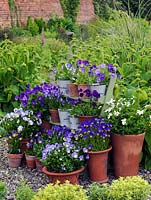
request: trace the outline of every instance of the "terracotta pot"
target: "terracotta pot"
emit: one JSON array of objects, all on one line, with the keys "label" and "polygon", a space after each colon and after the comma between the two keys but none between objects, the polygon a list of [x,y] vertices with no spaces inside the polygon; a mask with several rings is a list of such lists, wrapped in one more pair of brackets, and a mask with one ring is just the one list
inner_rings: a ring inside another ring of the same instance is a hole
[{"label": "terracotta pot", "polygon": [[71,83],[68,85],[69,95],[72,97],[78,97],[79,95],[78,91],[78,87],[77,84]]},{"label": "terracotta pot", "polygon": [[51,121],[55,123],[59,123],[60,121],[58,110],[52,109],[49,110],[49,111],[51,115]]},{"label": "terracotta pot", "polygon": [[[80,89],[82,89],[82,93],[87,89],[91,90],[90,89],[90,86],[87,84],[78,84],[78,93]],[[80,98],[84,99],[82,98],[88,98],[84,93],[83,97]],[[79,94],[80,94],[80,93],[79,92]]]},{"label": "terracotta pot", "polygon": [[42,133],[45,133],[52,128],[52,125],[48,122],[50,121],[44,120],[43,120],[41,125],[41,129]]},{"label": "terracotta pot", "polygon": [[35,160],[35,156],[25,155],[26,159],[26,164],[28,168],[34,169],[36,165]]},{"label": "terracotta pot", "polygon": [[14,168],[16,168],[20,166],[21,164],[21,159],[23,158],[23,154],[13,154],[7,153],[7,155],[9,167]]},{"label": "terracotta pot", "polygon": [[43,165],[42,164],[36,156],[35,158],[36,168],[38,171],[42,171]]},{"label": "terracotta pot", "polygon": [[90,180],[93,181],[97,182],[104,183],[108,181],[107,170],[108,155],[109,151],[113,148],[111,147],[103,151],[93,152],[87,152],[89,153],[88,168]]},{"label": "terracotta pot", "polygon": [[133,135],[128,135],[112,134],[111,139],[111,141],[113,149],[113,161],[114,173],[116,177],[120,177],[120,176],[124,177],[129,176],[135,176],[138,174],[140,158],[143,144],[145,134]]},{"label": "terracotta pot", "polygon": [[79,184],[79,182],[78,178],[80,173],[84,171],[85,168],[82,168],[78,170],[72,172],[64,173],[57,173],[48,171],[46,167],[43,167],[42,171],[49,177],[51,183],[56,183],[57,180],[60,181],[61,185],[62,184],[67,180],[70,181],[71,184]]},{"label": "terracotta pot", "polygon": [[79,116],[79,120],[80,124],[86,120],[93,119],[96,117],[94,116]]},{"label": "terracotta pot", "polygon": [[23,138],[21,141],[21,150],[23,154],[27,149],[27,142],[28,144],[30,142],[30,138]]}]

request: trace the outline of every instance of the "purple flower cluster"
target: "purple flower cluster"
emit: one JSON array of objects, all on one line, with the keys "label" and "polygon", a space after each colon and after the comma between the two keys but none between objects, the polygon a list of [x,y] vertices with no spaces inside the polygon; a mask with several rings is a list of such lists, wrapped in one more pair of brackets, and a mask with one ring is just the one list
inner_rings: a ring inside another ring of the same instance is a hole
[{"label": "purple flower cluster", "polygon": [[79,96],[81,97],[85,96],[89,98],[91,97],[92,99],[97,101],[100,97],[100,93],[99,93],[95,90],[91,91],[90,89],[83,90],[80,88],[81,89],[77,92],[79,92]]},{"label": "purple flower cluster", "polygon": [[103,118],[96,118],[88,120],[87,120],[82,123],[79,127],[75,134],[75,137],[76,139],[81,145],[82,146],[95,151],[96,150],[103,150],[107,148],[108,148],[109,143],[110,133],[112,125],[108,122],[105,122]]},{"label": "purple flower cluster", "polygon": [[[92,79],[92,82],[95,83],[95,82],[100,83],[105,81],[105,80],[109,81],[108,80],[110,77],[111,75],[111,78],[115,78],[116,74],[117,68],[111,64],[106,65],[106,64],[103,63],[98,66],[94,65],[90,66],[90,65],[89,61],[85,60],[79,60],[77,61],[77,65],[78,67],[80,72],[84,73],[88,73],[89,79]],[[87,78],[87,77],[88,76],[84,77]],[[81,74],[80,75],[81,77]]]},{"label": "purple flower cluster", "polygon": [[72,133],[70,129],[69,129],[65,126],[54,126],[48,133],[48,134],[51,139],[45,146],[42,151],[42,161],[43,163],[49,170],[57,172],[67,172],[75,170],[81,168],[85,163],[86,159],[88,159],[87,152],[89,151],[85,148],[81,149],[81,148],[76,140],[75,142],[74,133]]},{"label": "purple flower cluster", "polygon": [[29,84],[26,86],[26,90],[25,91],[20,93],[20,95],[15,97],[15,100],[20,100],[23,106],[33,110],[37,117],[41,118],[42,114],[39,110],[49,110],[48,105],[49,105],[49,101],[53,100],[54,101],[59,101],[61,97],[61,93],[60,92],[59,87],[53,84],[49,84],[45,82],[38,85],[37,85],[32,88],[31,88]]}]

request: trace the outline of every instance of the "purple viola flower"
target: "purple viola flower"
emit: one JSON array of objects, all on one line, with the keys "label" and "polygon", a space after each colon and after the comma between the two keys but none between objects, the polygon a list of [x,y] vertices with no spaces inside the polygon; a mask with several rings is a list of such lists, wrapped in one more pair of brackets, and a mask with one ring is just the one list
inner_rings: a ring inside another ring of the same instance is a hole
[{"label": "purple viola flower", "polygon": [[84,72],[87,70],[83,67],[80,67],[81,72],[85,73]]},{"label": "purple viola flower", "polygon": [[41,118],[42,114],[41,112],[38,112],[36,115],[37,118]]},{"label": "purple viola flower", "polygon": [[86,160],[90,159],[89,158],[89,154],[86,155]]},{"label": "purple viola flower", "polygon": [[118,69],[111,64],[108,64],[108,71],[112,73],[116,73],[117,70]]},{"label": "purple viola flower", "polygon": [[41,101],[43,100],[43,96],[38,96],[38,100]]},{"label": "purple viola flower", "polygon": [[82,63],[83,65],[88,66],[89,65],[89,61],[87,60],[83,60]]},{"label": "purple viola flower", "polygon": [[82,64],[82,60],[78,60],[77,63],[77,65],[81,65]]},{"label": "purple viola flower", "polygon": [[85,93],[87,97],[91,97],[91,93],[90,89],[86,89],[85,91],[84,89],[84,93]]},{"label": "purple viola flower", "polygon": [[106,64],[103,63],[98,66],[101,68],[106,68]]},{"label": "purple viola flower", "polygon": [[83,161],[84,160],[84,156],[82,155],[80,156],[79,157],[80,161]]},{"label": "purple viola flower", "polygon": [[78,153],[76,152],[74,152],[71,154],[72,158],[76,158],[74,159],[78,158]]},{"label": "purple viola flower", "polygon": [[95,90],[92,91],[92,96],[96,98],[96,99],[100,98],[100,93],[99,93]]},{"label": "purple viola flower", "polygon": [[32,100],[32,104],[35,105],[37,104],[37,101],[36,100]]},{"label": "purple viola flower", "polygon": [[87,153],[88,151],[88,149],[84,147],[83,150],[84,153]]},{"label": "purple viola flower", "polygon": [[16,102],[19,98],[19,96],[15,96],[15,97]]}]

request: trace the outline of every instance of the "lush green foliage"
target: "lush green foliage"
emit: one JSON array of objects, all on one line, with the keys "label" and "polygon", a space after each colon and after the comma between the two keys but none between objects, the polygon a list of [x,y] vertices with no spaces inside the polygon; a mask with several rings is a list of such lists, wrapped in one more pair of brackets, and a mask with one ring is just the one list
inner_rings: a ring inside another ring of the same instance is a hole
[{"label": "lush green foliage", "polygon": [[66,183],[59,185],[59,183],[54,184],[56,185],[51,184],[47,185],[44,189],[39,189],[38,193],[33,198],[33,200],[40,200],[44,199],[51,200],[65,200],[69,199],[76,200],[87,200],[88,198],[86,194],[86,192],[81,186],[77,185],[73,185],[71,184],[67,181]]},{"label": "lush green foliage", "polygon": [[26,199],[31,200],[32,200],[32,199],[35,194],[35,191],[34,193],[30,186],[25,184],[25,182],[21,182],[19,186],[16,187],[15,195],[16,199],[17,200],[28,200]]},{"label": "lush green foliage", "polygon": [[78,0],[62,0],[60,1],[63,9],[64,10],[64,14],[66,18],[71,18],[73,22],[74,21],[75,23],[76,19],[76,18],[79,6],[80,1]]},{"label": "lush green foliage", "polygon": [[1,181],[0,182],[0,199],[3,200],[5,199],[7,191],[6,185]]}]

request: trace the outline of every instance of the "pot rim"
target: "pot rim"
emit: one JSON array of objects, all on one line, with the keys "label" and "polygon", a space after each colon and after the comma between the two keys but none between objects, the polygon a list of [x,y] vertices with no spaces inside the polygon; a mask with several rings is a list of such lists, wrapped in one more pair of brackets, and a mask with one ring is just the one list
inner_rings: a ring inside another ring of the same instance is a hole
[{"label": "pot rim", "polygon": [[105,153],[109,152],[112,148],[112,147],[111,145],[108,149],[100,151],[88,151],[89,154],[96,154]]},{"label": "pot rim", "polygon": [[7,153],[7,157],[10,158],[14,158],[14,156],[18,158],[22,158],[23,157],[23,153],[21,153],[17,154]]},{"label": "pot rim", "polygon": [[113,133],[110,135],[116,135],[118,137],[119,136],[120,137],[124,137],[122,136],[126,137],[130,137],[141,136],[145,135],[145,131],[144,133],[136,134],[125,134]]},{"label": "pot rim", "polygon": [[46,166],[45,165],[42,169],[42,172],[48,175],[57,176],[64,176],[73,175],[84,171],[85,169],[85,167],[83,167],[77,170],[70,172],[61,173],[63,172],[59,173],[60,172],[54,172],[48,171]]}]

